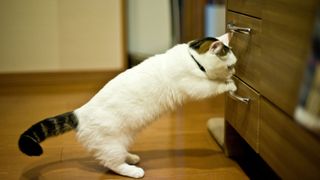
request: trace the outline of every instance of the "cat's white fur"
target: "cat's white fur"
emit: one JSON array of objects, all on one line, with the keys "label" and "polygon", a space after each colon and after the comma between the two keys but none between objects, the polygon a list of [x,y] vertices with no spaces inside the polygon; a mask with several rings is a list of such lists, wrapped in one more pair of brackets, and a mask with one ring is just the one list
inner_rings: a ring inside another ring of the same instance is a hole
[{"label": "cat's white fur", "polygon": [[[155,120],[166,111],[173,110],[179,105],[189,100],[196,100],[220,94],[227,91],[235,91],[236,87],[230,78],[234,72],[226,67],[236,63],[236,58],[232,53],[228,53],[223,60],[215,55],[212,49],[204,54],[198,54],[186,44],[178,44],[163,54],[152,56],[137,66],[127,70],[116,77],[108,83],[85,105],[74,111],[79,121],[77,132],[77,136],[80,142],[106,167],[121,175],[137,178],[143,177],[144,173],[143,169],[133,165],[139,162],[139,156],[128,153],[128,149],[132,143],[135,136],[141,129]],[[202,72],[192,58],[189,53],[193,55],[206,70],[206,73]],[[221,35],[220,40],[228,44],[225,38]]]}]

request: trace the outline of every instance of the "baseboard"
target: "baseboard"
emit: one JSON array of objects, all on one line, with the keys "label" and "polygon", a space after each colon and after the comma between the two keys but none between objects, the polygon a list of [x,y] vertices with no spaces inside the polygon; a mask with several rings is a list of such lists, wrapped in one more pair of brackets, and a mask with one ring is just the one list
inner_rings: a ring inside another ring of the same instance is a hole
[{"label": "baseboard", "polygon": [[105,84],[121,72],[120,70],[109,71],[87,71],[65,72],[48,72],[26,73],[12,73],[0,74],[0,93],[9,93],[13,91],[33,92],[46,91],[50,91],[50,89],[54,92],[70,90],[97,90],[101,88]]}]

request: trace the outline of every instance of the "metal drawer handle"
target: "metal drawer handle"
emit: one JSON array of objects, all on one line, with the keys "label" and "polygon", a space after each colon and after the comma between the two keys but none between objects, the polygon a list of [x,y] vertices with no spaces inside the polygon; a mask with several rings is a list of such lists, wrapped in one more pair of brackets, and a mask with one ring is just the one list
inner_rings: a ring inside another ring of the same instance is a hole
[{"label": "metal drawer handle", "polygon": [[232,23],[228,23],[227,25],[227,29],[231,31],[232,32],[236,32],[245,34],[249,35],[251,31],[251,28],[240,27],[236,26]]},{"label": "metal drawer handle", "polygon": [[243,103],[248,104],[250,100],[249,98],[239,97],[241,96],[236,95],[234,91],[229,91],[229,96],[233,99],[239,101]]}]

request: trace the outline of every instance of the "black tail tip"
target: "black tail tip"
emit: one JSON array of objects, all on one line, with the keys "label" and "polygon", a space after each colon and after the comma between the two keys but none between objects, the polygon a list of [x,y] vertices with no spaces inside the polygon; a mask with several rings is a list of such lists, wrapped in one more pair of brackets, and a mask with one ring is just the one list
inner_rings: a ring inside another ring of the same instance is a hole
[{"label": "black tail tip", "polygon": [[42,148],[41,147],[38,142],[37,142],[30,137],[29,136],[21,135],[18,143],[20,151],[24,153],[29,156],[40,156],[43,152]]}]

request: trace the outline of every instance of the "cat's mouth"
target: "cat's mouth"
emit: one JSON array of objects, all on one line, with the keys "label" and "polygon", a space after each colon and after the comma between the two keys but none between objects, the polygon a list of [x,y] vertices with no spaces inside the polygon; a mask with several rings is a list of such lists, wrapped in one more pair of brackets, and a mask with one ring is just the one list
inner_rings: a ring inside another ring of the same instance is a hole
[{"label": "cat's mouth", "polygon": [[231,65],[229,65],[227,66],[228,72],[229,76],[228,74],[228,78],[231,78],[235,73],[235,64]]}]

